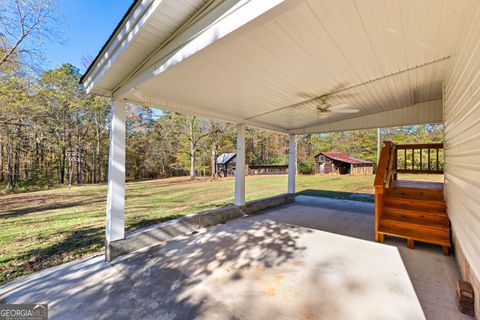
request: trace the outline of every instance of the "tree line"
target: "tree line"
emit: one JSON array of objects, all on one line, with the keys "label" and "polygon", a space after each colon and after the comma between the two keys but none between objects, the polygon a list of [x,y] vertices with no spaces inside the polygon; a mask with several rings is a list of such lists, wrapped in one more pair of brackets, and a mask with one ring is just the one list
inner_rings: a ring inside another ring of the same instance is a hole
[{"label": "tree line", "polygon": [[[106,98],[87,94],[79,83],[80,69],[68,64],[43,72],[37,79],[21,69],[21,64],[1,68],[0,79],[0,182],[5,190],[9,190],[69,184],[100,183],[106,181],[108,176],[108,156],[110,113],[110,101]],[[189,175],[193,180],[198,174],[216,177],[216,159],[222,152],[234,152],[236,148],[236,132],[233,124],[130,105],[128,109],[126,140],[126,178],[131,180],[161,178],[179,175]],[[360,130],[356,131],[303,135],[298,138],[298,158],[304,173],[312,172],[314,156],[321,151],[338,150],[363,159],[376,161],[377,130]],[[287,164],[288,137],[284,134],[248,127],[246,135],[246,153],[247,163],[256,165]],[[382,139],[394,141],[398,143],[433,142],[442,141],[442,127],[438,125],[422,125],[381,130]]]},{"label": "tree line", "polygon": [[[59,184],[77,184],[106,182],[108,175],[108,156],[110,113],[110,101],[106,98],[86,94],[79,81],[81,75],[79,69],[69,64],[44,72],[37,78],[22,70],[20,63],[16,63],[16,67],[2,68],[0,74],[0,181],[6,190],[51,186]],[[193,180],[197,174],[215,175],[216,159],[221,152],[234,152],[236,143],[235,128],[232,124],[129,105],[127,123],[126,177],[131,180],[167,177],[174,175],[190,175]],[[250,162],[269,164],[283,162],[287,151],[287,136],[250,128],[247,131],[247,155]]]}]

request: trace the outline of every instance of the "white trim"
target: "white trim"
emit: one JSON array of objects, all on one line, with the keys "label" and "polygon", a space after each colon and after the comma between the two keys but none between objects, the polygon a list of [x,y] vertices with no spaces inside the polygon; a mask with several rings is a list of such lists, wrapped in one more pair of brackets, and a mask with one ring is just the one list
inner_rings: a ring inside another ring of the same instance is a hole
[{"label": "white trim", "polygon": [[[123,97],[128,91],[157,76],[200,51],[230,34],[236,30],[248,24],[250,28],[254,27],[254,24],[249,24],[253,20],[261,15],[266,13],[270,10],[285,1],[283,0],[246,0],[234,1],[230,0],[223,3],[214,9],[184,32],[174,39],[166,46],[149,60],[154,62],[149,64],[149,66],[140,70],[129,78],[126,82],[122,82],[120,86],[113,91],[113,97]],[[287,7],[295,5],[299,2],[290,0]]]},{"label": "white trim", "polygon": [[110,136],[109,159],[108,188],[106,216],[106,239],[107,243],[116,240],[123,239],[125,234],[124,227],[125,195],[125,147],[126,125],[126,103],[122,101],[114,100],[112,104],[112,114]]},{"label": "white trim", "polygon": [[289,146],[288,169],[288,193],[293,194],[295,193],[295,183],[297,171],[297,136],[292,134],[289,137]]},{"label": "white trim", "polygon": [[87,93],[93,90],[96,84],[105,74],[113,63],[132,41],[136,35],[152,15],[163,0],[142,0],[132,11],[129,17],[124,22],[122,26],[113,37],[101,54],[101,56],[92,69],[88,73],[85,78],[84,83]]},{"label": "white trim", "polygon": [[237,145],[236,156],[235,179],[235,195],[234,204],[238,206],[245,206],[245,174],[246,170],[245,159],[245,123],[237,124]]}]

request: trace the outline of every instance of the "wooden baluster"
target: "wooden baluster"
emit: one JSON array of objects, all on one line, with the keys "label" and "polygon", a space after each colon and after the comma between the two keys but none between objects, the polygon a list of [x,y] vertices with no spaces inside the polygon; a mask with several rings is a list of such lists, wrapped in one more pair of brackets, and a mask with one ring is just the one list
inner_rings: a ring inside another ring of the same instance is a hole
[{"label": "wooden baluster", "polygon": [[407,170],[407,151],[405,147],[404,152],[404,169]]},{"label": "wooden baluster", "polygon": [[436,152],[436,170],[438,173],[439,169],[439,150],[437,147]]},{"label": "wooden baluster", "polygon": [[393,169],[393,171],[394,169],[393,180],[397,180],[398,161],[398,149],[395,148],[395,153],[394,151],[395,156]]},{"label": "wooden baluster", "polygon": [[428,150],[428,154],[427,158],[428,166],[427,170],[430,171],[431,166],[430,163],[430,147]]},{"label": "wooden baluster", "polygon": [[420,171],[424,170],[423,169],[422,160],[422,149],[418,150],[420,151]]},{"label": "wooden baluster", "polygon": [[414,150],[416,149],[412,148],[412,168],[410,169],[415,170],[414,158],[415,156]]}]

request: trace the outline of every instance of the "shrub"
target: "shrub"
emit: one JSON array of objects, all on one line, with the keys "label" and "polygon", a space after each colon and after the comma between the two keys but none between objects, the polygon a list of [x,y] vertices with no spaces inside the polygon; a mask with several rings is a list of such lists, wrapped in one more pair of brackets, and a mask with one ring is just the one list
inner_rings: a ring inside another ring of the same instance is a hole
[{"label": "shrub", "polygon": [[314,174],[315,172],[315,165],[313,161],[302,161],[298,163],[298,172],[301,174]]}]

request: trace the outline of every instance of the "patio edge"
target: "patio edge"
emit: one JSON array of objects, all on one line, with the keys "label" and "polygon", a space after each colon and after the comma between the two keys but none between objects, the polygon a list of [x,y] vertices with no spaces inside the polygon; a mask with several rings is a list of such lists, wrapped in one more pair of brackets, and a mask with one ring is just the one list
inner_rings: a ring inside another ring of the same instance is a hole
[{"label": "patio edge", "polygon": [[199,229],[216,225],[242,216],[254,214],[266,209],[295,202],[295,194],[289,194],[287,193],[248,202],[243,206],[238,206],[232,205],[225,207],[206,211],[188,215],[175,219],[150,226],[128,233],[124,239],[111,242],[106,244],[105,259],[109,262],[118,257],[145,247],[151,246],[178,236],[191,233]]}]

